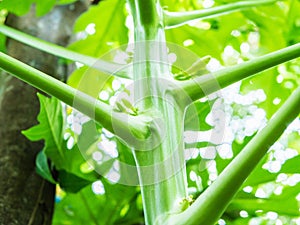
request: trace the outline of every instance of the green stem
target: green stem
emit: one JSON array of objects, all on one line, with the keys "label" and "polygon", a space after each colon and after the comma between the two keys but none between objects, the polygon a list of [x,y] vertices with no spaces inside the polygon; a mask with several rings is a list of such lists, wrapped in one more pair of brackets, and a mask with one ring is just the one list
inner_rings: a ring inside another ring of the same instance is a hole
[{"label": "green stem", "polygon": [[[176,82],[176,84],[181,88],[174,88],[169,91],[171,92],[176,93],[180,93],[183,89],[189,97],[193,100],[199,99],[207,95],[219,90],[236,82],[251,76],[257,73],[273,67],[293,59],[300,57],[300,43],[279,50],[254,59],[240,64],[222,69],[211,74],[206,74],[186,81]],[[182,98],[179,95],[178,98]]]},{"label": "green stem", "polygon": [[198,19],[203,19],[216,17],[225,14],[232,12],[241,10],[252,7],[256,7],[264,5],[269,4],[275,3],[278,0],[263,0],[265,1],[258,0],[255,0],[251,1],[243,1],[225,5],[221,6],[213,7],[213,8],[197,10],[184,12],[171,12],[165,11],[164,14],[164,21],[167,28],[170,28],[178,26],[183,25],[193,20]]},{"label": "green stem", "polygon": [[164,220],[179,207],[179,202],[186,197],[187,193],[186,176],[183,151],[183,111],[173,96],[165,91],[164,85],[168,87],[168,82],[167,78],[170,74],[167,58],[167,49],[163,24],[162,23],[162,10],[157,0],[129,0],[129,4],[134,18],[135,30],[135,51],[133,68],[135,85],[134,96],[139,109],[154,116],[156,122],[151,134],[154,141],[150,142],[145,142],[144,146],[138,149],[134,149],[134,154],[138,170],[144,209],[145,221],[147,225],[160,224],[165,224]]},{"label": "green stem", "polygon": [[139,138],[144,139],[148,136],[149,131],[149,127],[148,123],[152,120],[145,116],[132,116],[122,113],[114,112],[110,106],[84,93],[77,90],[58,80],[9,56],[1,52],[0,53],[0,68],[31,85],[48,94],[55,97],[94,119],[107,129],[113,133],[115,133],[131,145],[135,144],[131,137],[128,134],[132,133],[139,134]]},{"label": "green stem", "polygon": [[246,146],[240,153],[224,170],[213,184],[201,195],[198,198],[188,209],[181,214],[173,217],[169,223],[173,225],[196,225],[201,224],[210,225],[214,225],[221,216],[230,202],[238,191],[243,183],[266,153],[270,147],[282,134],[289,124],[299,115],[300,109],[300,88],[299,86],[271,119],[266,127],[259,132]]},{"label": "green stem", "polygon": [[103,72],[116,76],[124,78],[130,78],[131,72],[126,70],[127,67],[124,67],[124,65],[119,64],[105,61],[100,59],[78,53],[79,52],[72,51],[60,46],[40,39],[19,31],[10,27],[4,25],[0,25],[0,33],[1,33],[20,42],[28,45],[32,47],[51,54],[60,57],[77,62],[78,62],[96,69]]}]

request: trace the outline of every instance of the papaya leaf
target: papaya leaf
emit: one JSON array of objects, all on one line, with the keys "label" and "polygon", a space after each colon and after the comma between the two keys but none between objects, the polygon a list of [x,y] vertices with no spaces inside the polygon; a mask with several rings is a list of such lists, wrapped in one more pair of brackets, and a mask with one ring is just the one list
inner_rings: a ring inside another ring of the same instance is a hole
[{"label": "papaya leaf", "polygon": [[[53,182],[53,178],[51,175],[50,169],[47,163],[48,157],[53,164],[55,169],[59,171],[64,171],[64,177],[68,178],[66,183],[61,183],[68,190],[75,191],[92,182],[99,178],[99,174],[92,170],[87,172],[81,171],[81,166],[86,163],[86,159],[83,156],[78,146],[76,145],[71,149],[67,149],[67,141],[63,139],[65,127],[63,112],[63,108],[61,102],[54,98],[48,98],[38,93],[39,101],[40,99],[41,110],[38,116],[39,124],[27,130],[21,132],[31,141],[45,140],[45,145],[41,153],[37,156],[37,168],[40,175],[51,182]],[[70,180],[78,184],[79,185],[74,185],[73,190],[67,185]],[[106,163],[104,166],[107,167]]]},{"label": "papaya leaf", "polygon": [[[97,57],[106,53],[113,47],[117,47],[128,42],[128,30],[125,24],[126,15],[124,9],[125,5],[125,1],[112,0],[108,1],[101,1],[98,5],[90,6],[88,11],[82,14],[78,19],[74,27],[75,32],[86,32],[87,28],[91,28],[91,31],[88,30],[85,38],[74,43],[70,45],[71,49],[84,54]],[[98,19],[95,21],[95,15],[98,15]]]},{"label": "papaya leaf", "polygon": [[75,193],[79,191],[86,186],[92,183],[92,181],[79,177],[71,173],[69,173],[65,170],[59,170],[58,173],[58,181],[60,186],[64,191],[72,193]]},{"label": "papaya leaf", "polygon": [[63,161],[65,157],[65,151],[63,143],[63,138],[64,122],[61,103],[55,98],[47,98],[41,94],[37,94],[40,102],[40,112],[38,118],[39,124],[29,129],[21,132],[30,140],[33,141],[37,141],[43,139],[45,140],[45,145],[44,149],[45,153],[51,160],[55,165],[58,170],[63,167],[64,163]]},{"label": "papaya leaf", "polygon": [[44,152],[45,151],[40,151],[37,156],[36,161],[36,170],[39,175],[48,181],[54,184],[58,183],[54,180],[54,179],[51,173],[51,169],[49,167],[48,159]]},{"label": "papaya leaf", "polygon": [[32,4],[35,3],[36,7],[36,15],[38,16],[42,16],[49,12],[53,7],[56,3],[56,0],[21,0],[23,1],[15,0],[2,0],[4,1],[0,1],[0,9],[6,9],[10,12],[15,14],[19,16],[21,16],[27,13],[29,10]]},{"label": "papaya leaf", "polygon": [[[68,193],[61,201],[56,204],[56,212],[53,219],[53,225],[61,225],[62,220],[66,224],[78,225],[87,224],[107,225],[120,224],[119,221],[124,221],[124,218],[130,217],[141,220],[142,216],[141,209],[135,209],[133,205],[135,205],[137,201],[138,191],[136,187],[130,186],[125,186],[118,184],[112,184],[103,179],[95,182],[76,193]],[[96,187],[100,188],[102,192],[97,192]],[[99,212],[101,212],[101,219],[99,219]]]}]

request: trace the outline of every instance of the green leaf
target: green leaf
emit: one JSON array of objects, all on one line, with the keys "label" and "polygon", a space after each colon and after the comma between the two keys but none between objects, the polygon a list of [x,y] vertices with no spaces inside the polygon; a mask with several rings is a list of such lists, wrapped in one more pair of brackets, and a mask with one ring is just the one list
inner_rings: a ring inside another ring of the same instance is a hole
[{"label": "green leaf", "polygon": [[92,68],[88,68],[87,66],[84,66],[74,71],[70,76],[68,80],[68,84],[73,87],[95,98],[97,98],[102,89],[106,89],[106,88],[111,86],[111,83],[113,79],[113,77],[107,74],[105,74],[97,70]]},{"label": "green leaf", "polygon": [[58,181],[60,186],[64,191],[72,193],[76,193],[82,189],[83,188],[92,183],[92,181],[84,179],[75,175],[64,170],[59,170],[58,173]]},{"label": "green leaf", "polygon": [[282,173],[292,174],[296,173],[300,173],[300,157],[299,155],[295,157],[287,160],[286,160],[279,171],[276,173],[272,173],[267,170],[262,168],[263,164],[267,162],[267,156],[263,159],[261,161],[254,170],[249,177],[248,177],[243,186],[245,187],[248,186],[257,186],[257,185],[273,181],[275,181],[279,174]]},{"label": "green leaf", "polygon": [[36,15],[38,16],[42,16],[49,12],[54,6],[56,2],[56,0],[35,0],[36,2]]},{"label": "green leaf", "polygon": [[[247,79],[242,82],[241,91],[242,93],[246,93],[252,90],[262,89],[266,95],[266,100],[263,102],[258,104],[258,106],[264,109],[266,113],[267,118],[269,119],[279,108],[284,102],[284,101],[292,92],[293,91],[286,88],[282,85],[277,82],[277,76],[279,75],[276,69],[272,69],[262,73],[259,75],[252,78]],[[276,100],[277,99],[281,100],[279,104],[274,104],[274,100]]]},{"label": "green leaf", "polygon": [[230,214],[228,219],[225,214],[225,217],[223,214],[224,219],[226,219],[226,225],[246,225],[246,224],[248,225],[250,221],[250,218],[237,218],[233,217],[233,219],[231,215]]},{"label": "green leaf", "polygon": [[248,199],[234,199],[230,205],[228,206],[227,211],[237,211],[244,210],[253,214],[258,210],[262,210],[265,212],[273,211],[281,215],[285,215],[293,217],[296,217],[300,215],[298,206],[298,202],[294,199],[293,198],[287,199],[281,199],[280,201],[277,199],[267,199],[252,198]]},{"label": "green leaf", "polygon": [[[227,45],[236,45],[239,49],[240,44],[244,41],[243,36],[235,37],[232,35],[232,31],[235,30],[246,32],[250,31],[253,27],[242,14],[237,12],[229,15],[225,15],[219,18],[215,19],[200,21],[195,26],[185,25],[181,27],[166,30],[166,35],[167,41],[183,46],[188,49],[195,53],[201,57],[208,55],[219,60],[222,60],[222,53]],[[184,60],[184,56],[180,56],[179,61]]]},{"label": "green leaf", "polygon": [[284,186],[282,193],[277,195],[273,194],[268,198],[258,198],[251,194],[247,193],[243,193],[243,195],[239,195],[234,199],[230,205],[227,210],[229,211],[238,211],[245,210],[251,214],[255,215],[257,210],[261,210],[265,213],[271,211],[275,212],[281,215],[284,215],[292,217],[296,217],[300,215],[299,204],[295,197],[299,194],[300,182],[294,186]]},{"label": "green leaf", "polygon": [[289,206],[292,208],[292,207],[296,208],[294,209],[295,211],[298,210],[298,214],[300,215],[300,211],[299,209],[300,205],[296,198],[299,193],[300,188],[300,184],[299,181],[296,185],[292,186],[285,186],[281,194],[279,195],[272,195],[271,198],[272,199],[279,201],[283,200],[284,199],[288,199],[292,202],[290,203],[294,202],[294,204]]},{"label": "green leaf", "polygon": [[[56,204],[56,208],[53,220],[53,225],[61,225],[62,221],[66,224],[78,225],[87,224],[107,225],[120,224],[115,221],[120,221],[128,215],[129,218],[133,218],[141,220],[142,216],[141,210],[133,206],[136,203],[138,195],[137,196],[138,191],[136,187],[119,185],[120,184],[111,184],[105,180],[101,180],[100,184],[104,186],[101,187],[104,188],[105,194],[95,194],[92,190],[91,186],[87,186],[79,192],[75,194],[70,193],[63,197],[61,201]],[[128,205],[130,205],[130,209],[125,211],[123,209]]]},{"label": "green leaf", "polygon": [[200,1],[196,0],[187,0],[183,1],[173,0],[162,0],[160,1],[162,6],[169,11],[181,11],[185,10],[185,11],[189,10],[193,10],[203,8],[202,4],[204,4]]},{"label": "green leaf", "polygon": [[15,14],[19,16],[21,16],[28,12],[32,4],[35,3],[36,5],[36,14],[37,16],[41,16],[44,15],[50,11],[55,4],[56,2],[56,0],[20,0],[22,1],[16,0],[3,0],[1,1],[0,2],[0,9],[6,9],[10,12]]},{"label": "green leaf", "polygon": [[[260,48],[256,51],[255,55],[261,55],[285,47],[293,42],[290,39],[296,40],[291,35],[289,29],[292,31],[298,17],[293,15],[293,4],[292,2],[289,8],[290,12],[291,13],[287,14],[288,10],[285,11],[279,4],[263,7],[264,10],[259,10],[255,9],[251,10],[243,11],[244,15],[256,24],[260,36],[259,42]],[[291,93],[295,87],[291,88],[285,85],[285,82],[278,82],[277,78],[281,73],[275,67],[262,73],[258,76],[242,81],[241,91],[245,93],[251,90],[263,89],[267,97],[265,101],[259,104],[266,112],[268,118],[270,118],[283,103]],[[281,28],[279,29],[274,29],[274,24]],[[270,41],[270,37],[272,37],[272,41]],[[279,100],[279,104],[275,102]]]},{"label": "green leaf", "polygon": [[63,161],[65,157],[63,144],[63,140],[64,120],[62,110],[62,106],[60,102],[55,98],[48,98],[38,93],[38,97],[40,102],[40,112],[38,118],[39,124],[27,130],[22,132],[29,140],[33,141],[37,141],[45,138],[45,145],[44,149],[45,153],[55,164],[58,169],[63,168]]},{"label": "green leaf", "polygon": [[185,146],[186,149],[191,148],[202,148],[210,146],[215,146],[215,145],[209,142],[202,141],[204,142],[196,142],[190,143],[186,143]]},{"label": "green leaf", "polygon": [[[205,160],[198,156],[198,157],[193,159],[189,159],[186,164],[187,173],[188,177],[188,186],[189,188],[193,187],[196,188],[196,192],[202,192],[206,187],[207,189],[209,178],[209,174],[207,168],[209,165],[209,160]],[[199,177],[197,180],[191,179],[191,172],[196,173]]]},{"label": "green leaf", "polygon": [[57,4],[62,5],[66,4],[70,4],[77,1],[78,0],[58,0]]},{"label": "green leaf", "polygon": [[3,0],[1,1],[0,2],[0,9],[6,9],[10,12],[15,14],[19,16],[23,15],[29,11],[31,4],[35,1],[33,0],[21,0],[23,1],[15,0]]},{"label": "green leaf", "polygon": [[274,173],[271,173],[265,169],[262,168],[262,165],[267,161],[263,160],[257,165],[257,166],[247,179],[243,185],[244,187],[249,186],[255,186],[264,183],[270,182],[276,180],[278,174]]},{"label": "green leaf", "polygon": [[[92,164],[87,157],[83,154],[78,145],[76,145],[71,149],[65,149],[65,159],[63,160],[64,164],[61,169],[65,169],[68,172],[73,174],[84,179],[86,179],[90,181],[94,181],[98,179],[100,176],[92,167],[91,169],[86,171],[81,168],[85,166],[84,165],[88,164],[87,166],[91,167]],[[104,167],[105,170],[108,167],[106,163],[102,163],[100,165],[96,165],[101,169]]]},{"label": "green leaf", "polygon": [[[280,4],[273,4],[273,5],[261,7],[243,11],[243,14],[256,25],[259,30],[261,46],[261,53],[265,54],[265,53],[279,49],[285,47],[286,41],[284,37],[284,33],[287,32],[286,19],[285,11]],[[278,27],[281,29],[274,29],[274,23]],[[272,37],[272,41],[270,41],[270,37]]]},{"label": "green leaf", "polygon": [[[82,14],[77,21],[74,28],[75,32],[83,32],[87,36],[83,39],[76,42],[69,46],[71,49],[84,54],[97,57],[106,53],[115,47],[118,47],[122,44],[127,44],[128,40],[128,30],[125,24],[126,15],[124,9],[125,1],[112,0],[108,1],[101,1],[98,5],[94,6],[90,6],[88,11]],[[88,34],[85,30],[88,25],[92,26],[96,33]],[[97,20],[95,20],[95,15],[97,15]]]},{"label": "green leaf", "polygon": [[288,14],[287,19],[288,23],[288,29],[289,27],[288,33],[286,37],[288,44],[294,44],[300,42],[300,26],[299,22],[300,16],[299,17],[300,5],[300,1],[293,0],[290,5]]},{"label": "green leaf", "polygon": [[41,109],[40,113],[38,117],[39,124],[27,130],[22,132],[29,140],[33,141],[37,141],[45,138],[45,146],[44,150],[46,155],[53,161],[58,169],[62,167],[64,156],[63,141],[62,137],[63,137],[64,120],[62,110],[62,106],[60,102],[55,98],[48,98],[38,93],[38,97],[41,105]]},{"label": "green leaf", "polygon": [[[48,98],[38,93],[38,96],[40,101],[41,109],[40,113],[38,117],[39,124],[27,130],[22,132],[28,139],[32,141],[45,140],[45,145],[43,151],[45,155],[49,158],[55,167],[58,171],[63,170],[71,174],[70,177],[77,177],[86,180],[90,182],[94,181],[100,177],[95,171],[83,172],[80,167],[88,161],[84,158],[80,150],[79,146],[75,145],[72,149],[67,149],[67,144],[63,137],[65,128],[62,107],[61,102],[54,98]],[[43,162],[42,167],[45,171],[45,158],[43,158],[41,162]],[[102,165],[106,168],[107,164]],[[80,185],[88,183],[84,182]]]},{"label": "green leaf", "polygon": [[297,156],[288,160],[283,164],[281,169],[280,172],[282,173],[286,173],[290,174],[295,173],[299,173],[300,175],[300,155]]},{"label": "green leaf", "polygon": [[40,151],[37,156],[36,161],[36,169],[37,173],[45,179],[54,184],[58,183],[54,180],[54,179],[51,173],[51,171],[49,167],[48,159],[44,151]]},{"label": "green leaf", "polygon": [[191,130],[204,131],[211,130],[213,127],[206,122],[206,118],[207,116],[210,112],[215,100],[211,101],[204,101],[206,102],[197,101],[188,108],[185,114],[185,118],[184,123],[185,130]]}]

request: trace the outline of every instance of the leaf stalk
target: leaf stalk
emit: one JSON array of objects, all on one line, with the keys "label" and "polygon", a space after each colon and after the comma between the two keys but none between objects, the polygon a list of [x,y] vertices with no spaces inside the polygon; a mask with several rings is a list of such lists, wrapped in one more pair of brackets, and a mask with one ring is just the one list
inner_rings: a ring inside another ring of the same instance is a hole
[{"label": "leaf stalk", "polygon": [[124,113],[114,112],[110,106],[84,93],[79,91],[60,81],[44,73],[21,62],[1,52],[0,53],[0,68],[1,68],[14,76],[44,92],[54,97],[75,108],[85,114],[94,119],[111,132],[114,133],[130,145],[136,144],[134,138],[127,134],[133,133],[138,134],[140,139],[147,139],[149,133],[149,129],[152,119],[145,115],[137,116],[132,116]]},{"label": "leaf stalk", "polygon": [[222,69],[218,71],[211,73],[202,75],[192,79],[184,81],[176,81],[176,85],[169,91],[175,94],[180,93],[182,90],[194,101],[208,95],[232,84],[239,81],[252,76],[258,73],[271,68],[280,64],[294,59],[300,57],[300,43],[293,45],[273,52],[256,58],[246,62]]},{"label": "leaf stalk", "polygon": [[197,198],[195,202],[185,211],[178,215],[173,216],[169,222],[169,224],[176,225],[196,225],[201,224],[210,225],[214,225],[221,216],[232,199],[239,190],[243,183],[260,161],[274,142],[279,138],[287,127],[300,113],[300,87],[298,87],[275,114],[271,119],[266,127],[259,131],[255,136],[222,172],[215,182],[207,188],[205,192]]},{"label": "leaf stalk", "polygon": [[130,79],[132,71],[127,71],[129,67],[125,67],[125,65],[104,61],[104,60],[97,58],[81,54],[58,45],[48,42],[27,34],[5,25],[0,25],[0,32],[8,37],[9,37],[27,45],[40,50],[62,58],[81,63],[96,69],[102,72],[107,73],[114,76]]},{"label": "leaf stalk", "polygon": [[228,4],[207,9],[196,10],[192,11],[180,12],[172,12],[164,11],[164,21],[166,28],[172,28],[180,26],[186,24],[191,21],[198,19],[206,19],[215,17],[233,12],[238,11],[249,8],[261,6],[274,3],[278,1],[276,0],[267,0],[263,1],[259,0],[254,0],[252,1],[243,1],[230,4]]}]

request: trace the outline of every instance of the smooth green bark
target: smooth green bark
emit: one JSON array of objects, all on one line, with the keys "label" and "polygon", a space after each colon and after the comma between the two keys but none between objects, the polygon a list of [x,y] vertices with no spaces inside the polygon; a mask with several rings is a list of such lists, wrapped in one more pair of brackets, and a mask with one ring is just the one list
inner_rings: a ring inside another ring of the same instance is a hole
[{"label": "smooth green bark", "polygon": [[183,152],[183,109],[177,102],[172,94],[166,92],[166,88],[170,82],[167,78],[170,76],[167,57],[167,49],[162,18],[162,10],[157,0],[133,0],[129,2],[132,13],[134,17],[135,31],[135,48],[133,69],[135,86],[134,94],[138,108],[143,111],[152,113],[156,121],[156,125],[152,131],[151,135],[156,137],[153,142],[145,142],[145,145],[139,149],[134,149],[134,154],[138,168],[140,182],[143,199],[144,212],[146,224],[150,225],[155,224],[165,224],[165,220],[168,216],[176,211],[180,206],[179,202],[187,196],[187,190],[185,164]]}]

